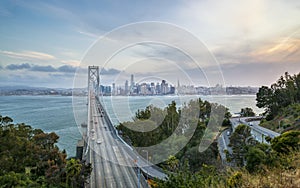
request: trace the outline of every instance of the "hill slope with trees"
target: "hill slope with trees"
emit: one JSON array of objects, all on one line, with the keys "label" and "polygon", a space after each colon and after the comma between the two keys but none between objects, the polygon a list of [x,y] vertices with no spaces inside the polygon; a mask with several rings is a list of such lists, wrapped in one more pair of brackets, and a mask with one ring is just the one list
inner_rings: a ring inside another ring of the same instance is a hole
[{"label": "hill slope with trees", "polygon": [[[187,147],[174,156],[170,156],[168,160],[162,164],[168,171],[168,179],[165,181],[156,180],[154,186],[159,187],[244,187],[298,187],[300,184],[300,131],[298,131],[298,113],[300,98],[300,74],[291,76],[287,73],[269,88],[263,85],[257,94],[257,106],[266,109],[265,114],[267,117],[262,124],[267,122],[271,124],[277,121],[280,117],[283,125],[289,122],[290,126],[286,125],[283,132],[280,136],[268,140],[270,144],[262,144],[254,140],[251,136],[249,127],[245,125],[239,125],[232,134],[230,141],[233,151],[232,155],[227,157],[238,165],[234,168],[223,166],[219,163],[211,161],[217,161],[218,156],[209,154],[211,148],[218,147],[212,145],[207,151],[201,154],[196,150],[191,150],[201,138],[206,127],[206,123],[209,118],[205,113],[203,117],[208,117],[208,119],[202,118],[196,119],[198,126],[194,135]],[[137,122],[127,122],[118,127],[126,138],[135,146],[147,146],[160,141],[158,140],[147,141],[147,138],[155,138],[154,135],[148,137],[147,133],[143,133],[142,137],[126,127],[128,125],[137,126]],[[171,109],[166,109],[158,113],[164,115],[173,117],[173,121],[168,121],[164,126],[171,128],[158,133],[168,135],[172,133],[167,131],[173,131],[177,121],[175,117],[181,113],[176,111],[174,106],[171,115],[169,114]],[[147,113],[141,111],[137,113],[136,120],[151,117],[151,110]],[[251,109],[246,108],[241,111],[244,117],[255,115]],[[205,112],[209,112],[209,104],[207,107]],[[290,127],[290,130],[286,129]],[[148,116],[143,115],[148,114]]]},{"label": "hill slope with trees", "polygon": [[82,187],[84,183],[87,179],[91,171],[91,167],[90,164],[86,165],[85,163],[73,158],[68,160],[66,159],[67,155],[65,151],[60,151],[56,144],[59,138],[54,132],[50,133],[46,133],[39,129],[34,129],[30,126],[25,124],[13,124],[12,118],[8,117],[4,117],[0,116],[0,187],[78,187]]},{"label": "hill slope with trees", "polygon": [[[213,123],[217,115],[211,116],[212,109],[223,112],[220,123],[224,126],[229,126],[229,118],[231,115],[224,106],[197,99],[198,100],[192,100],[187,104],[181,108],[177,109],[176,104],[174,101],[164,109],[160,109],[153,106],[149,106],[144,110],[139,110],[136,114],[134,121],[121,123],[117,128],[127,143],[131,143],[135,147],[145,147],[161,143],[174,133],[173,138],[169,142],[165,142],[165,149],[171,153],[174,152],[178,152],[175,156],[182,165],[188,158],[190,170],[195,171],[199,170],[203,164],[214,165],[220,165],[220,161],[218,158],[218,153],[217,142],[213,142],[205,152],[199,153],[199,145],[204,134],[204,131],[207,130],[212,134],[217,134],[220,130],[221,126],[215,126],[215,130],[207,129],[207,125],[211,119]],[[182,142],[186,141],[188,134],[192,131],[191,124],[196,125],[195,129],[190,139],[182,149],[178,149],[178,146],[182,145]],[[155,159],[161,156],[156,153],[149,150],[149,158]],[[164,167],[169,166],[165,163],[161,163],[160,166]],[[184,115],[188,113],[188,117]],[[194,113],[196,115],[190,115]]]},{"label": "hill slope with trees", "polygon": [[284,132],[290,130],[300,130],[300,73],[293,75],[288,74],[287,72],[277,80],[277,82],[272,84],[271,87],[264,86],[260,87],[256,97],[257,103],[258,108],[264,108],[265,110],[266,119],[261,122],[261,126],[268,128],[277,132]]}]

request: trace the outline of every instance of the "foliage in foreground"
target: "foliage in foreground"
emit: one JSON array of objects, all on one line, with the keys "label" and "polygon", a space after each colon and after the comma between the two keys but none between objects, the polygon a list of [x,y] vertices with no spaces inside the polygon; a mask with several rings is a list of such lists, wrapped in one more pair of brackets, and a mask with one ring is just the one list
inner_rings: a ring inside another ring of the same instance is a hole
[{"label": "foliage in foreground", "polygon": [[[182,108],[177,109],[176,104],[174,101],[164,109],[160,109],[153,106],[149,106],[144,110],[140,110],[137,112],[133,122],[125,122],[120,124],[117,128],[127,142],[136,147],[145,147],[159,144],[166,144],[162,148],[169,153],[177,153],[176,157],[182,165],[187,158],[189,160],[190,170],[195,171],[199,170],[203,164],[214,165],[219,165],[217,143],[213,142],[206,151],[199,153],[199,145],[203,137],[205,130],[212,140],[219,133],[221,125],[226,126],[230,124],[229,120],[230,114],[224,106],[197,99],[198,100],[192,100],[187,104],[183,105]],[[149,151],[149,158],[159,160],[160,155],[156,154],[160,152]],[[215,123],[212,128],[208,129],[208,123]],[[166,139],[173,135],[172,139]],[[167,166],[163,162],[162,167]],[[181,143],[187,143],[184,145]],[[145,154],[142,151],[141,154]],[[219,126],[216,122],[220,124]]]},{"label": "foliage in foreground", "polygon": [[9,117],[2,117],[0,114],[0,141],[1,145],[0,150],[0,187],[81,187],[88,177],[91,171],[91,167],[78,160],[74,159],[67,160],[65,151],[61,152],[55,144],[58,140],[59,137],[54,133],[46,133],[39,129],[33,129],[31,126],[23,124],[12,124],[13,120]]},{"label": "foliage in foreground", "polygon": [[291,130],[300,130],[300,103],[296,103],[280,109],[280,113],[277,115],[272,118],[274,119],[268,120],[263,120],[260,125],[267,128],[277,132],[282,133]]},{"label": "foliage in foreground", "polygon": [[299,151],[293,152],[287,155],[282,155],[278,158],[280,161],[279,166],[273,167],[265,165],[261,165],[257,167],[257,171],[255,173],[251,173],[245,169],[236,170],[232,170],[228,173],[232,175],[230,175],[227,180],[227,186],[230,187],[265,188],[294,188],[299,187],[300,183],[300,152]]},{"label": "foliage in foreground", "polygon": [[168,174],[168,179],[165,181],[158,181],[157,187],[162,188],[171,188],[186,187],[190,188],[209,187],[216,187],[216,188],[220,187],[225,187],[226,185],[226,176],[217,171],[216,167],[213,166],[203,165],[201,169],[197,172],[193,173],[189,168],[187,161],[186,162],[181,169],[177,168],[175,172],[171,173]]},{"label": "foliage in foreground", "polygon": [[300,103],[300,73],[294,75],[290,75],[287,71],[284,76],[282,76],[278,79],[276,83],[272,84],[271,87],[264,86],[260,87],[258,92],[257,95],[256,102],[257,100],[257,107],[266,109],[265,110],[265,115],[267,115],[266,119],[268,120],[272,120],[275,116],[281,113],[283,108],[293,104]]},{"label": "foliage in foreground", "polygon": [[[247,165],[245,167],[225,168],[223,171],[213,166],[204,165],[199,171],[192,173],[189,169],[187,165],[182,168],[174,163],[176,164],[176,158],[170,156],[168,163],[173,170],[169,175],[167,181],[159,181],[158,179],[157,187],[210,187],[249,188],[271,188],[275,187],[280,188],[290,188],[299,187],[300,183],[300,152],[299,150],[300,138],[296,139],[291,138],[291,135],[300,134],[299,132],[290,132],[289,134],[283,135],[271,141],[271,150],[269,150],[268,146],[259,144],[250,146],[245,156],[254,155],[258,156],[252,156],[247,161]],[[287,147],[287,144],[292,142],[293,147]]]}]

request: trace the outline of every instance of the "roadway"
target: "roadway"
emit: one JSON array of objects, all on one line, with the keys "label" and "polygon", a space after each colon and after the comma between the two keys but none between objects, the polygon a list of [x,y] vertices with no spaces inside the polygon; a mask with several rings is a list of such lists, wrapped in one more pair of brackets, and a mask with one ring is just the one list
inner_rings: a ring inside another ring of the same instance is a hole
[{"label": "roadway", "polygon": [[[99,100],[97,100],[97,103],[98,111],[102,113],[106,126],[107,124],[107,129],[109,129],[112,137],[120,143],[120,145],[127,156],[129,158],[132,160],[136,161],[135,165],[137,165],[146,176],[152,178],[157,178],[162,180],[167,178],[167,175],[158,167],[143,157],[134,149],[130,146],[118,135],[117,131],[114,126],[111,122],[109,116],[106,112]],[[144,154],[147,152],[145,150]]]},{"label": "roadway", "polygon": [[243,124],[248,125],[251,129],[251,134],[255,135],[255,139],[259,140],[258,141],[266,143],[267,142],[263,139],[261,138],[266,138],[264,137],[268,136],[272,138],[279,136],[280,134],[278,133],[263,127],[259,126],[260,122],[260,120],[252,120],[254,119],[258,119],[262,117],[239,117],[237,118],[231,118],[230,120],[232,124],[233,129],[235,129],[239,124]]},{"label": "roadway", "polygon": [[148,187],[148,186],[143,176],[139,176],[139,179],[135,168],[134,159],[131,158],[124,149],[126,147],[123,143],[116,139],[112,136],[111,131],[105,121],[104,116],[99,113],[96,102],[95,98],[91,96],[89,103],[90,112],[88,130],[88,142],[89,146],[87,154],[88,161],[92,164],[93,169],[91,175],[90,181],[86,187],[94,188],[103,187],[118,187],[122,188],[133,187]]},{"label": "roadway", "polygon": [[230,154],[232,153],[232,149],[229,145],[230,141],[230,136],[232,133],[230,129],[226,129],[222,132],[221,133],[218,138],[218,147],[220,156],[223,164],[225,164],[229,166],[233,166],[232,165],[230,162],[227,162],[226,155],[224,151],[227,150]]},{"label": "roadway", "polygon": [[[279,136],[280,134],[273,131],[260,126],[259,127],[260,122],[261,121],[257,120],[263,117],[236,117],[230,119],[232,125],[232,130],[226,129],[222,132],[221,133],[218,138],[219,153],[223,163],[224,164],[231,166],[232,164],[227,162],[226,157],[224,150],[227,150],[231,155],[232,151],[232,148],[228,146],[230,142],[230,137],[232,133],[231,131],[233,130],[234,131],[238,125],[243,124],[244,124],[250,127],[252,136],[258,141],[262,143],[268,143],[265,139],[266,135],[272,138]],[[228,133],[229,130],[229,135]]]}]

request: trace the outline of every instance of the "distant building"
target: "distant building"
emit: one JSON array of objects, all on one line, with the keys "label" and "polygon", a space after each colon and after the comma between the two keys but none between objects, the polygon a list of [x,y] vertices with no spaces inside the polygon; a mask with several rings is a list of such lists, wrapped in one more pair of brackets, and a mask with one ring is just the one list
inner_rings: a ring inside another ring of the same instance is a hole
[{"label": "distant building", "polygon": [[150,87],[150,91],[151,95],[155,95],[156,93],[155,87],[155,83],[153,82],[151,82]]},{"label": "distant building", "polygon": [[130,87],[130,93],[133,94],[134,92],[134,84],[135,86],[134,80],[134,76],[135,75],[131,74],[131,78]]},{"label": "distant building", "polygon": [[112,91],[111,90],[111,86],[106,86],[100,85],[100,94],[103,95],[111,95]]},{"label": "distant building", "polygon": [[170,89],[168,93],[171,94],[175,94],[175,87],[171,85],[170,84]]},{"label": "distant building", "polygon": [[165,95],[167,93],[166,82],[165,80],[162,80],[161,85],[161,94]]},{"label": "distant building", "polygon": [[160,86],[159,82],[157,82],[156,87],[156,94],[161,94],[161,84]]},{"label": "distant building", "polygon": [[129,89],[128,80],[126,80],[125,83],[125,88],[124,95],[128,95],[129,93]]},{"label": "distant building", "polygon": [[112,83],[112,95],[116,95],[117,93],[115,85],[115,83]]},{"label": "distant building", "polygon": [[142,95],[146,95],[150,94],[146,83],[142,83],[140,86],[140,90],[139,94]]}]

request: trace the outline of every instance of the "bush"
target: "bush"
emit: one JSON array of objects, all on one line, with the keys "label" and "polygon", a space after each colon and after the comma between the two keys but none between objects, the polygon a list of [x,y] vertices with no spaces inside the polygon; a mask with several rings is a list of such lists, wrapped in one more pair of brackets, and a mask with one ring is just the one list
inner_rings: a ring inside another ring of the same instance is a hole
[{"label": "bush", "polygon": [[242,179],[242,172],[238,171],[236,172],[232,175],[232,176],[228,178],[227,183],[230,188],[236,188],[241,187],[243,182]]},{"label": "bush", "polygon": [[254,146],[255,147],[250,147],[247,154],[246,155],[247,164],[246,165],[246,169],[251,173],[257,171],[259,169],[258,166],[265,163],[265,161],[267,157],[264,151],[261,150],[261,149]]},{"label": "bush", "polygon": [[298,150],[300,146],[300,131],[288,131],[275,138],[271,140],[271,148],[277,152],[286,154],[294,150]]}]

